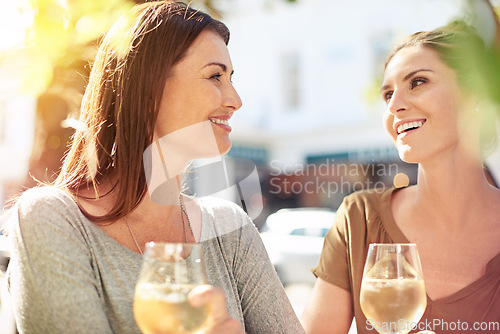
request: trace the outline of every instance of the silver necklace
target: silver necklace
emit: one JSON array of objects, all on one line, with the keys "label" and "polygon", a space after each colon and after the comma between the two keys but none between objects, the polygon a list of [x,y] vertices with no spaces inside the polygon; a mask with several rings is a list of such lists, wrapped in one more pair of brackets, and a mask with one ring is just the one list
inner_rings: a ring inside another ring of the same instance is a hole
[{"label": "silver necklace", "polygon": [[125,220],[130,233],[137,248],[141,255],[143,255],[143,252],[138,243],[128,221],[127,217],[125,215]]},{"label": "silver necklace", "polygon": [[179,201],[181,209],[181,217],[182,219],[185,236],[185,242],[188,243],[188,241],[186,225],[184,218],[184,214],[185,215],[188,222],[188,226],[191,234],[194,238],[194,234],[192,229],[191,222],[184,204],[181,193],[180,195],[179,193]]},{"label": "silver necklace", "polygon": [[[190,219],[187,213],[181,194],[179,194],[179,200],[181,211],[181,216],[183,224],[184,231],[185,237],[185,241],[187,244],[188,240],[186,224],[184,219],[184,215],[185,215],[188,222],[188,224],[191,235],[195,236],[194,235],[192,228]],[[143,252],[137,241],[126,216],[124,216],[128,229],[137,248],[141,255],[143,255]]]}]

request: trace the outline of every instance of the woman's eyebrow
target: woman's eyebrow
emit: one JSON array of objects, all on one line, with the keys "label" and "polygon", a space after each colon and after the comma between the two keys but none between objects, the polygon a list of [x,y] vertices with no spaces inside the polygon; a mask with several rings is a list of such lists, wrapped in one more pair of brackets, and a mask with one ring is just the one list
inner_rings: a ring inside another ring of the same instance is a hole
[{"label": "woman's eyebrow", "polygon": [[421,68],[423,69],[419,69],[411,72],[406,75],[403,79],[403,81],[407,81],[408,80],[414,75],[419,72],[424,71],[434,72],[433,70],[429,69]]},{"label": "woman's eyebrow", "polygon": [[[212,66],[218,66],[222,68],[223,72],[227,72],[227,66],[225,64],[216,62],[212,62],[207,64],[202,68],[204,68]],[[234,73],[234,69],[230,74],[232,75]]]},{"label": "woman's eyebrow", "polygon": [[[418,69],[411,72],[404,76],[403,81],[407,81],[408,80],[414,75],[419,72],[423,71],[434,72],[434,71],[430,69],[420,68],[422,69]],[[380,91],[382,92],[387,89],[390,88],[390,85],[385,85],[381,87]]]}]

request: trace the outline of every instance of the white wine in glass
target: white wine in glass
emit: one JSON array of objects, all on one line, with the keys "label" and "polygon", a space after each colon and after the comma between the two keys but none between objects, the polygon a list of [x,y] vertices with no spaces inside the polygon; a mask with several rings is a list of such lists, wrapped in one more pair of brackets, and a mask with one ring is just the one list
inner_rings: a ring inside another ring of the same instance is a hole
[{"label": "white wine in glass", "polygon": [[205,326],[209,311],[207,306],[194,307],[189,304],[187,297],[193,288],[206,283],[206,277],[199,244],[165,243],[147,243],[142,270],[135,290],[134,305],[134,315],[137,325],[144,334],[183,334],[196,333]]},{"label": "white wine in glass", "polygon": [[373,327],[381,334],[405,334],[411,331],[421,318],[426,308],[427,298],[418,252],[415,244],[370,244],[363,275],[360,296],[360,305],[365,316]]}]

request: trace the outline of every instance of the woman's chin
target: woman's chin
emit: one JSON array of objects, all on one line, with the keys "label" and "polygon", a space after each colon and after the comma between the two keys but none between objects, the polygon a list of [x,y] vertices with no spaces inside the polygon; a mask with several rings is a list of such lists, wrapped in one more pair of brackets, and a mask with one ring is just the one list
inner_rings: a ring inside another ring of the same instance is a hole
[{"label": "woman's chin", "polygon": [[412,154],[412,152],[405,150],[399,150],[398,153],[399,156],[402,161],[406,163],[417,163],[421,162],[417,159],[415,154]]},{"label": "woman's chin", "polygon": [[227,154],[230,150],[232,146],[231,140],[228,137],[227,140],[219,141],[217,143],[219,151],[219,152],[221,156]]}]

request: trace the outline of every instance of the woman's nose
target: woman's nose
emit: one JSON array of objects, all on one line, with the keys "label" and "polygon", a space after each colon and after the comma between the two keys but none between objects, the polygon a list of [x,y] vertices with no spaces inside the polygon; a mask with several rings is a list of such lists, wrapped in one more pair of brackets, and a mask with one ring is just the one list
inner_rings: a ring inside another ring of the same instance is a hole
[{"label": "woman's nose", "polygon": [[242,104],[241,98],[232,84],[229,84],[227,88],[224,95],[223,105],[235,111],[241,108]]},{"label": "woman's nose", "polygon": [[408,108],[407,102],[404,96],[404,93],[394,91],[388,104],[388,109],[390,113],[395,114],[401,111],[407,110]]}]

